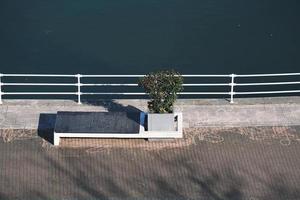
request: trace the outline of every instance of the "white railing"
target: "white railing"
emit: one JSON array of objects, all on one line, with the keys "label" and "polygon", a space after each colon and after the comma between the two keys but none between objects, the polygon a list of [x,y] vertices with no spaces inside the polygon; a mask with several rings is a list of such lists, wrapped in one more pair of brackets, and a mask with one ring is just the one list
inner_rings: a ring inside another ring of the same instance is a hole
[{"label": "white railing", "polygon": [[[92,78],[140,78],[145,75],[84,75],[78,74],[74,75],[58,74],[0,74],[0,104],[2,104],[3,96],[10,95],[76,95],[77,97],[78,104],[81,104],[81,96],[86,95],[147,95],[142,92],[82,92],[82,87],[103,87],[107,86],[126,87],[138,87],[137,81],[134,83],[85,83],[81,80]],[[300,81],[290,81],[270,82],[257,82],[237,83],[236,78],[244,78],[277,77],[298,77],[298,75],[300,80],[300,73],[281,73],[279,74],[256,74],[240,75],[236,74],[222,75],[182,75],[185,80],[189,78],[229,78],[228,82],[222,83],[184,83],[183,86],[186,87],[228,87],[228,90],[224,91],[216,92],[201,92],[197,91],[191,92],[182,92],[178,94],[183,95],[228,95],[230,98],[230,103],[234,103],[234,96],[237,95],[272,94],[300,93],[300,88],[296,90],[287,90],[265,91],[235,91],[235,87],[252,86],[260,86],[283,85],[300,85]],[[65,86],[76,87],[76,92],[8,92],[4,91],[4,86]],[[3,77],[43,77],[66,78],[73,78],[77,80],[70,83],[39,83],[35,82],[31,83],[23,82],[4,82]]]}]

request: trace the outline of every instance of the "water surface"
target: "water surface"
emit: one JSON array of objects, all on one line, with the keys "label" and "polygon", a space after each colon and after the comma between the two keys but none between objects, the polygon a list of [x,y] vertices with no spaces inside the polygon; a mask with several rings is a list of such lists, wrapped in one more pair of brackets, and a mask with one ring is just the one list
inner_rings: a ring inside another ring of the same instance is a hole
[{"label": "water surface", "polygon": [[92,0],[88,1],[70,0],[34,1],[0,0],[0,73],[54,73],[139,74],[162,68],[174,68],[183,73],[258,73],[293,72],[300,71],[300,44],[299,39],[300,31],[299,18],[300,3],[296,0],[203,0],[112,0]]}]

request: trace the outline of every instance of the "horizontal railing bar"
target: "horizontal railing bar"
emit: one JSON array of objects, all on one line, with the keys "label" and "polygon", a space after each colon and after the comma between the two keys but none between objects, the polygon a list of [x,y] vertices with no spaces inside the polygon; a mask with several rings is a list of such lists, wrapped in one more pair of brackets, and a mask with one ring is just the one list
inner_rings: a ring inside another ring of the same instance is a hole
[{"label": "horizontal railing bar", "polygon": [[230,92],[182,92],[180,93],[177,94],[184,95],[230,95]]},{"label": "horizontal railing bar", "polygon": [[181,84],[184,86],[228,86],[231,84],[227,83],[218,83],[216,84],[212,83],[214,84],[205,83],[203,84]]},{"label": "horizontal railing bar", "polygon": [[65,83],[67,84],[62,83],[64,84],[60,83],[2,83],[2,85],[7,86],[77,86],[77,84],[75,83],[71,84]]},{"label": "horizontal railing bar", "polygon": [[298,82],[274,82],[258,83],[235,83],[236,86],[253,86],[268,85],[287,85],[296,84],[300,84],[300,81],[296,81]]},{"label": "horizontal railing bar", "polygon": [[299,76],[300,74],[300,73],[280,73],[276,74],[245,74],[241,75],[243,74],[240,75],[236,74],[235,77],[266,77],[270,76],[268,77],[277,76]]},{"label": "horizontal railing bar", "polygon": [[[3,86],[77,86],[77,83],[69,83],[71,84],[65,83],[2,83]],[[300,84],[300,82],[271,82],[267,83],[236,83],[233,85],[238,86],[250,86],[269,85],[283,85],[296,84]],[[109,84],[106,83],[102,84],[79,84],[82,86],[138,86],[138,84]],[[218,84],[181,84],[184,86],[228,86],[231,84],[229,83],[222,83]]]},{"label": "horizontal railing bar", "polygon": [[126,77],[130,78],[131,77],[143,77],[146,75],[81,75],[82,78],[103,78],[101,77],[106,78],[104,77],[115,78],[113,77],[117,78],[124,77],[124,78]]},{"label": "horizontal railing bar", "polygon": [[[59,93],[53,92],[2,92],[2,95],[76,95],[79,93],[75,92],[57,92]],[[236,95],[245,94],[267,94],[286,93],[300,93],[300,90],[291,90],[287,91],[270,91],[250,92],[235,92]],[[203,94],[212,95],[218,95],[216,94],[226,95],[231,94],[228,92],[182,92],[177,94],[182,95],[199,95]],[[111,94],[115,94],[134,95],[144,95],[147,93],[119,93],[115,92],[117,93],[81,93],[81,95],[96,95],[103,94],[103,95],[107,94],[107,95]]]},{"label": "horizontal railing bar", "polygon": [[183,77],[231,77],[231,75],[225,75],[227,74],[221,75],[208,74],[206,75],[198,75],[186,74],[184,75],[180,75]]},{"label": "horizontal railing bar", "polygon": [[283,93],[281,94],[286,93],[300,93],[300,90],[289,90],[287,91],[267,91],[251,92],[235,92],[236,95],[241,95],[246,94],[244,95],[251,94],[278,94]]},{"label": "horizontal railing bar", "polygon": [[138,84],[115,84],[111,83],[113,84],[108,83],[98,84],[83,84],[82,82],[81,86],[138,86]]},{"label": "horizontal railing bar", "polygon": [[[119,92],[112,93],[108,93],[104,92],[104,93],[99,92],[95,92],[93,93],[81,93],[81,95],[146,95],[146,93],[136,93],[132,92],[131,94],[131,92],[127,93],[117,93]],[[202,95],[227,95],[230,93],[228,92],[182,92],[177,94],[182,95],[197,95],[195,94]]]},{"label": "horizontal railing bar", "polygon": [[84,92],[80,94],[83,95],[146,95],[146,93],[141,93],[137,92],[133,93],[135,92],[130,92],[126,93],[125,91],[125,93],[117,92],[107,92],[109,93],[103,92],[92,92],[86,93],[88,92]]},{"label": "horizontal railing bar", "polygon": [[[6,95],[76,95],[79,93],[75,92],[57,92],[59,93],[51,92],[4,92],[1,94]],[[202,95],[221,95],[227,95],[230,93],[226,92],[182,92],[177,94],[182,95],[197,95],[195,94]],[[92,93],[86,93],[82,92],[81,95],[112,95],[110,94],[119,95],[117,94],[124,95],[146,95],[146,93],[141,93],[135,92],[137,93],[132,92],[126,93],[117,93],[119,92],[111,93],[105,93],[107,92],[102,93],[98,92]]]},{"label": "horizontal railing bar", "polygon": [[2,92],[2,95],[76,95],[79,93],[75,92]]},{"label": "horizontal railing bar", "polygon": [[[65,74],[1,74],[4,78],[5,76],[9,77],[77,77],[77,75]],[[236,74],[233,76],[238,77],[255,77],[274,76],[295,76],[300,75],[300,73],[279,73],[277,74]],[[230,77],[233,75],[229,74],[208,74],[206,75],[198,74],[192,75],[194,74],[184,74],[183,77]],[[89,78],[96,77],[94,78],[99,77],[143,77],[146,75],[79,75],[82,77],[91,77]]]},{"label": "horizontal railing bar", "polygon": [[[138,84],[116,84],[105,83],[101,84],[81,84],[81,86],[138,86]],[[184,86],[228,86],[231,84],[227,83],[222,83],[218,84],[181,84]]]},{"label": "horizontal railing bar", "polygon": [[[143,77],[146,75],[81,75],[81,77],[86,78],[90,78],[105,77],[130,77],[128,78],[133,77]],[[186,74],[188,75],[180,75],[183,77],[229,77],[232,75],[192,75]]]},{"label": "horizontal railing bar", "polygon": [[55,74],[2,74],[3,77],[75,77],[78,75],[71,75]]}]

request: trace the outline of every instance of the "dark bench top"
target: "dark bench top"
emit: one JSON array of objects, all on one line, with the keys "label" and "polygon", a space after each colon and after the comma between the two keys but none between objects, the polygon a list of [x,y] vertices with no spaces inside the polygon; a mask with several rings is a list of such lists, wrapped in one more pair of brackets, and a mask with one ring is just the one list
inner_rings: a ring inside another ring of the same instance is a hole
[{"label": "dark bench top", "polygon": [[55,132],[58,133],[120,133],[124,134],[128,133],[139,133],[140,125],[140,112],[57,112],[56,122],[55,127]]}]

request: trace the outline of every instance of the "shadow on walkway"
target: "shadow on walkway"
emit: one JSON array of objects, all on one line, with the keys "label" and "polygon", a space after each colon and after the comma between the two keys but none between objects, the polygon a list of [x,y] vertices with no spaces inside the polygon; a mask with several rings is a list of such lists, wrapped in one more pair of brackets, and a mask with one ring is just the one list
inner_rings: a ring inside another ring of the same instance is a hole
[{"label": "shadow on walkway", "polygon": [[100,106],[105,108],[109,112],[126,112],[128,118],[138,123],[140,123],[140,121],[135,117],[136,115],[132,113],[138,113],[143,112],[143,111],[136,107],[131,105],[124,106],[123,104],[119,103],[112,99],[108,99],[110,100],[92,101],[83,101],[82,103],[84,104],[96,106]]},{"label": "shadow on walkway", "polygon": [[83,101],[82,103],[84,104],[96,106],[101,106],[107,109],[107,111],[112,112],[144,112],[138,108],[134,106],[129,105],[125,106],[122,104],[115,101],[117,100],[111,99],[107,99],[109,100],[104,99],[106,100],[92,101]]},{"label": "shadow on walkway", "polygon": [[56,119],[56,114],[50,113],[41,113],[39,118],[38,131],[38,136],[39,136],[47,141],[52,144],[53,144],[54,139],[53,135]]},{"label": "shadow on walkway", "polygon": [[[125,105],[119,103],[114,100],[110,99],[111,100],[91,101],[84,101],[83,104],[89,105],[100,106],[104,107],[109,112],[126,112],[128,118],[136,122],[136,123],[140,123],[139,118],[137,118],[135,113],[139,113],[143,111],[135,107],[130,105],[124,106]],[[54,134],[53,136],[55,125],[57,115],[52,113],[41,113],[39,118],[38,131],[38,136],[42,138],[52,144],[53,144],[54,138]],[[59,110],[62,111],[64,110]]]}]

